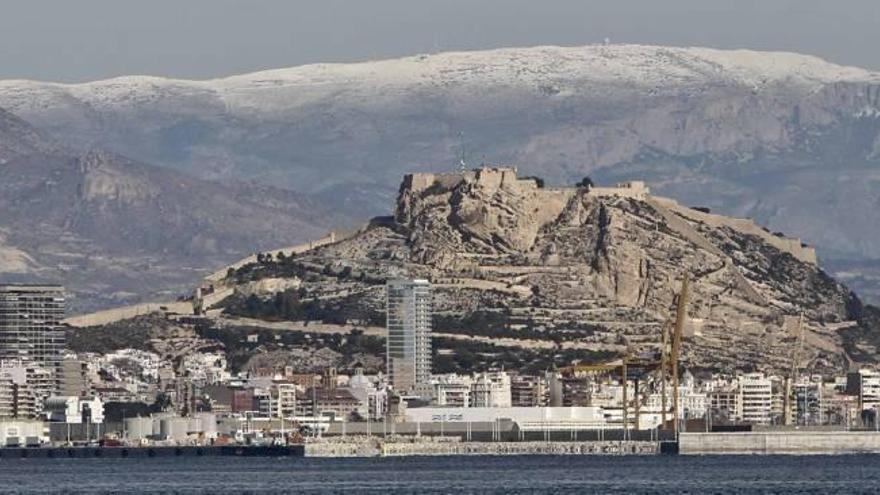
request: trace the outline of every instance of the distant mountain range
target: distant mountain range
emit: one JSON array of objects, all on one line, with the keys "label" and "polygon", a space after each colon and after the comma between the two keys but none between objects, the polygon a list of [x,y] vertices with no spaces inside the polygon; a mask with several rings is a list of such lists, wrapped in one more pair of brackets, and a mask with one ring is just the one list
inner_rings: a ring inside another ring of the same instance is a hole
[{"label": "distant mountain range", "polygon": [[307,195],[250,183],[224,184],[190,177],[166,168],[146,165],[110,152],[95,149],[82,153],[62,145],[7,112],[0,110],[0,277],[6,281],[38,281],[63,283],[71,289],[71,309],[75,312],[153,297],[165,299],[190,291],[194,278],[247,252],[320,237],[334,221],[347,221]]},{"label": "distant mountain range", "polygon": [[570,184],[588,174],[600,184],[635,178],[647,180],[655,192],[728,215],[753,218],[761,224],[817,246],[821,262],[870,300],[880,296],[880,168],[880,74],[796,54],[627,45],[569,47],[544,47],[436,54],[354,64],[318,64],[204,81],[188,81],[136,76],[72,85],[17,80],[0,81],[0,105],[82,152],[97,147],[210,181],[248,180],[294,191],[347,217],[365,218],[388,211],[400,176],[406,172],[458,168],[462,157],[468,166],[502,163],[518,166],[521,175],[539,175],[552,184]]}]

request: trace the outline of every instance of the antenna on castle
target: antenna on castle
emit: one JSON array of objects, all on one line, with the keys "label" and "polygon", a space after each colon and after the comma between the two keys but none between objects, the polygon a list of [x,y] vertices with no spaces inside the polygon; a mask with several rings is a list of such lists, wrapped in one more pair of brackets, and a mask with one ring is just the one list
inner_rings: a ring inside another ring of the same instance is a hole
[{"label": "antenna on castle", "polygon": [[464,173],[467,169],[466,158],[466,150],[463,137],[463,132],[459,131],[458,135],[460,142],[460,147],[459,166],[460,172]]}]

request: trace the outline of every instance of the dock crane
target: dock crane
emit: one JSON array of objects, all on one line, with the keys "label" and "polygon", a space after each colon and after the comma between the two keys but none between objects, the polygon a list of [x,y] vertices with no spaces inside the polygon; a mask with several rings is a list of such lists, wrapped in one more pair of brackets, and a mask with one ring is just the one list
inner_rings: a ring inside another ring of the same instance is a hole
[{"label": "dock crane", "polygon": [[629,348],[622,359],[604,363],[571,365],[558,370],[564,375],[572,375],[578,372],[608,372],[619,371],[622,385],[623,419],[624,429],[627,429],[629,406],[628,382],[630,377],[634,379],[635,412],[635,425],[638,430],[640,421],[639,415],[642,399],[639,395],[639,380],[651,372],[659,371],[661,384],[661,397],[662,403],[661,424],[666,425],[667,399],[666,385],[670,376],[673,384],[673,430],[678,433],[679,402],[678,385],[679,359],[682,345],[683,331],[687,316],[689,276],[685,271],[680,291],[677,298],[674,325],[664,324],[662,329],[660,361],[632,358]]},{"label": "dock crane", "polygon": [[793,383],[795,380],[798,367],[798,358],[804,345],[804,324],[803,326],[804,315],[802,311],[798,319],[797,332],[797,344],[792,350],[790,361],[791,366],[788,375],[785,376],[784,383],[783,408],[783,425],[789,425],[792,423],[791,410],[791,396]]},{"label": "dock crane", "polygon": [[684,327],[687,314],[687,308],[689,297],[689,274],[685,272],[680,291],[677,299],[674,327],[664,326],[664,331],[671,332],[671,335],[663,335],[664,347],[661,351],[661,358],[663,362],[661,368],[661,392],[662,408],[661,419],[664,426],[666,419],[666,377],[667,373],[671,374],[673,395],[673,431],[678,434],[679,402],[679,363]]}]

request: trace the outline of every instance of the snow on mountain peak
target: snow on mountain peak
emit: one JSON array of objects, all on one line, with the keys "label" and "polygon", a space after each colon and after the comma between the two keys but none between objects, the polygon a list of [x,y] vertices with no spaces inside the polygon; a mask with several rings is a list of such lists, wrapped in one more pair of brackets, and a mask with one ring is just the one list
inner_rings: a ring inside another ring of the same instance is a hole
[{"label": "snow on mountain peak", "polygon": [[401,89],[453,88],[464,91],[475,88],[498,87],[512,90],[545,86],[551,91],[564,91],[555,84],[581,90],[628,89],[639,91],[678,91],[683,88],[716,84],[741,85],[758,90],[778,83],[807,90],[823,84],[840,81],[879,81],[880,75],[862,69],[832,64],[816,57],[792,53],[631,45],[589,45],[576,47],[545,46],[445,53],[346,64],[316,64],[257,72],[203,81],[182,80],[147,76],[127,76],[79,84],[64,84],[17,80],[0,81],[0,105],[7,105],[13,112],[54,105],[86,104],[91,107],[160,104],[163,99],[174,96],[203,97],[230,108],[270,109],[278,105],[294,107],[330,96],[362,98],[366,95],[381,100],[383,96],[396,97]]}]

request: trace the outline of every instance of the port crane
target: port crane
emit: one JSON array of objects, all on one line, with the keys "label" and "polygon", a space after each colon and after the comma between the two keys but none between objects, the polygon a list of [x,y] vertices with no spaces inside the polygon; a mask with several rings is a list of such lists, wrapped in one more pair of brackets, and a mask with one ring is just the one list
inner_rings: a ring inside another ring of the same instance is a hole
[{"label": "port crane", "polygon": [[640,396],[639,382],[652,373],[659,373],[661,388],[661,424],[666,425],[667,401],[667,383],[671,378],[673,393],[673,431],[678,434],[679,400],[678,388],[679,380],[679,359],[681,351],[684,326],[686,322],[689,293],[689,274],[685,272],[675,306],[675,318],[671,326],[668,322],[662,326],[660,360],[633,357],[629,349],[621,359],[604,363],[580,364],[565,367],[558,370],[564,375],[570,376],[580,372],[594,372],[619,373],[622,385],[622,412],[624,429],[627,429],[629,408],[628,381],[632,378],[634,385],[635,409],[635,426],[638,431],[640,424],[640,409],[644,401]]},{"label": "port crane", "polygon": [[792,348],[792,352],[790,358],[790,370],[784,381],[783,410],[783,424],[788,425],[792,424],[791,403],[792,387],[795,381],[799,362],[798,359],[804,344],[804,324],[803,326],[804,315],[802,311],[798,319],[797,330],[797,344]]}]

